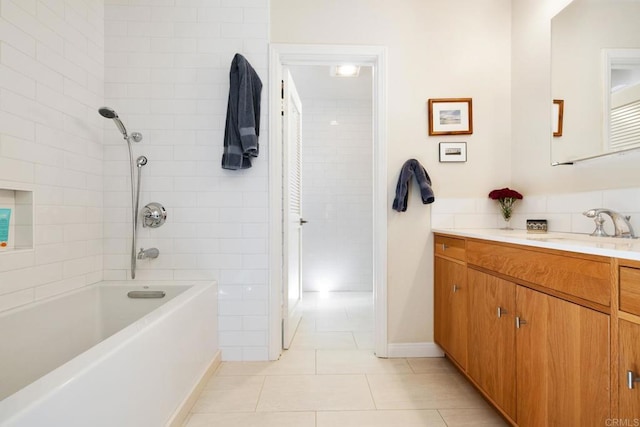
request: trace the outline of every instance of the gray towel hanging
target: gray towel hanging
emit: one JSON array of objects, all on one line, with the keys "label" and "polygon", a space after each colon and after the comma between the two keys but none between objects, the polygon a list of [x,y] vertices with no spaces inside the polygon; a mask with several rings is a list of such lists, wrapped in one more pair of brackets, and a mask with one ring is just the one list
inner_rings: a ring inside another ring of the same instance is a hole
[{"label": "gray towel hanging", "polygon": [[262,83],[258,75],[246,59],[241,54],[236,54],[233,59],[230,71],[230,84],[224,140],[224,152],[222,158],[222,168],[235,170],[251,168],[251,157],[258,157],[259,147],[258,143],[260,120],[260,103]]},{"label": "gray towel hanging", "polygon": [[399,212],[403,212],[407,210],[407,205],[409,190],[409,183],[414,175],[420,188],[421,196],[423,204],[429,204],[435,202],[435,197],[431,185],[431,180],[425,168],[415,159],[409,159],[402,167],[396,188],[396,195],[393,204],[393,209]]}]

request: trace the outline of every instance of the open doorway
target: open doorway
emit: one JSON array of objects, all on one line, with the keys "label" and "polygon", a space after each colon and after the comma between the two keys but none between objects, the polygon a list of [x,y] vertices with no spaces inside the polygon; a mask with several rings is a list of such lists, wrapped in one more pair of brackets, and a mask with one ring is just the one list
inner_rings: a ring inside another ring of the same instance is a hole
[{"label": "open doorway", "polygon": [[[282,271],[286,256],[283,235],[283,175],[285,171],[283,161],[281,103],[280,94],[282,90],[283,68],[319,66],[328,66],[345,63],[358,65],[370,71],[371,114],[372,120],[370,129],[372,137],[369,141],[369,163],[371,167],[368,178],[371,194],[368,211],[371,215],[369,231],[372,244],[364,257],[372,258],[370,272],[373,285],[373,334],[368,336],[369,346],[373,337],[373,350],[378,357],[387,357],[386,292],[386,223],[387,207],[386,141],[386,111],[385,72],[386,50],[381,47],[360,46],[280,45],[271,45],[270,54],[270,145],[269,149],[270,167],[270,280],[271,287],[269,359],[277,359],[282,349],[283,337],[287,332],[287,317],[292,315],[288,309],[286,273]],[[331,286],[330,277],[323,280],[317,272],[322,268],[315,268],[316,274],[308,283],[308,289],[318,294]],[[360,306],[359,315],[368,309],[362,308],[361,300],[355,304]],[[363,284],[367,282],[366,274],[358,280]],[[346,233],[347,229],[343,224],[341,233]],[[333,121],[339,119],[330,117],[328,126]],[[367,338],[362,336],[363,347]]]},{"label": "open doorway", "polygon": [[297,90],[301,104],[301,137],[300,187],[301,213],[304,218],[300,251],[300,273],[302,296],[298,313],[301,319],[290,346],[299,349],[354,349],[374,351],[373,246],[373,93],[371,66],[353,66],[348,73],[337,68],[338,64],[332,65],[296,65],[287,67]]}]

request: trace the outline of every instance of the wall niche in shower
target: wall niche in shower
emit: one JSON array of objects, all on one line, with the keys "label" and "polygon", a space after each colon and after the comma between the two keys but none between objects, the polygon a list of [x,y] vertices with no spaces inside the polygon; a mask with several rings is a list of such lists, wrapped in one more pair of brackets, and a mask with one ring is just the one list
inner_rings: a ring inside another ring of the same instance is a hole
[{"label": "wall niche in shower", "polygon": [[0,209],[10,209],[11,213],[10,216],[7,245],[4,247],[0,247],[0,255],[4,253],[12,253],[22,250],[32,250],[34,238],[34,213],[33,190],[26,188],[12,188],[13,184],[0,182]]}]

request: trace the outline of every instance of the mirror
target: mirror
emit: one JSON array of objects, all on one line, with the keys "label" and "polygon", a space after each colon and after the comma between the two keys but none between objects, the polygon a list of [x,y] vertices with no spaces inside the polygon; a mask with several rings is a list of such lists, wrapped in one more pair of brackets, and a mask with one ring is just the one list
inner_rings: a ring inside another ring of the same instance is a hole
[{"label": "mirror", "polygon": [[550,100],[555,136],[551,136],[551,164],[569,163],[632,149],[640,148],[640,27],[637,22],[640,15],[640,0],[574,0],[551,20],[551,89],[552,99],[562,101],[563,109],[553,108]]}]

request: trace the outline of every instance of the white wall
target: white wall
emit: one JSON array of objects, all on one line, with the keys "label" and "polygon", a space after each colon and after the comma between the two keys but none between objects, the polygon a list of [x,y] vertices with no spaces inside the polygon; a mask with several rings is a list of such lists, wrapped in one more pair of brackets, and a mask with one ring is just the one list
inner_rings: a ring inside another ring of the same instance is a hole
[{"label": "white wall", "polygon": [[[310,43],[383,45],[388,47],[388,187],[389,195],[388,249],[388,337],[390,343],[420,343],[433,341],[432,240],[430,234],[430,207],[420,204],[417,191],[410,195],[408,211],[403,213],[391,212],[391,204],[400,167],[409,158],[418,158],[427,169],[433,180],[437,204],[439,197],[462,197],[486,193],[497,186],[507,184],[511,175],[510,65],[511,3],[507,0],[464,0],[452,2],[429,0],[410,0],[399,2],[380,0],[349,0],[340,2],[280,0],[271,0],[271,41],[282,43]],[[427,98],[469,97],[473,98],[474,134],[467,136],[427,137]],[[462,164],[438,164],[438,143],[442,141],[467,141],[469,162]]]},{"label": "white wall", "polygon": [[[145,140],[135,146],[134,157],[143,154],[150,160],[143,170],[141,206],[154,201],[164,205],[168,213],[167,223],[159,229],[141,229],[138,247],[156,247],[161,251],[158,259],[139,262],[137,276],[141,279],[216,279],[219,283],[219,340],[223,358],[227,360],[267,359],[268,308],[267,199],[268,174],[267,83],[268,0],[165,0],[161,1],[107,0],[105,12],[106,104],[115,109],[129,129],[142,132]],[[233,171],[220,169],[231,61],[235,52],[242,53],[255,68],[263,83],[260,155],[249,170]],[[130,203],[126,144],[113,124],[105,123],[105,205],[110,213],[105,218],[105,278],[128,279],[130,234],[129,215]]]},{"label": "white wall", "polygon": [[[640,177],[637,166],[638,155],[617,155],[604,159],[588,161],[576,166],[550,166],[550,131],[551,127],[550,106],[551,99],[550,58],[550,19],[567,4],[570,0],[519,0],[512,3],[512,120],[512,149],[511,162],[513,171],[512,186],[525,195],[542,195],[552,193],[568,193],[599,190],[640,187]],[[608,206],[614,209],[622,209],[615,206]]]},{"label": "white wall", "polygon": [[[373,248],[372,233],[373,227],[372,160],[372,100],[303,98],[302,199],[302,215],[309,222],[303,226],[302,243],[302,267],[303,287],[305,291],[373,291]],[[330,124],[335,120],[337,124]]]},{"label": "white wall", "polygon": [[97,117],[96,108],[103,103],[104,81],[104,51],[103,0],[52,1],[3,0],[0,4],[0,180],[5,188],[29,188],[34,190],[35,210],[35,250],[18,253],[0,252],[0,310],[12,307],[102,280],[102,169],[102,120]]}]

